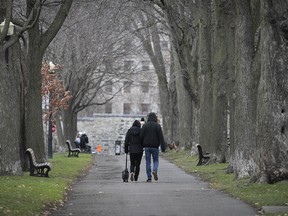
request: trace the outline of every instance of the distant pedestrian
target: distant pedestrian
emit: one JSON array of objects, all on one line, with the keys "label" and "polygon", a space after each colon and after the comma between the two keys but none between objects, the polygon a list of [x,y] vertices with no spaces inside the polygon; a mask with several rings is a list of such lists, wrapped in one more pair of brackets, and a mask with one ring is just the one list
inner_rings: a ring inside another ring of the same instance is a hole
[{"label": "distant pedestrian", "polygon": [[130,180],[133,181],[137,181],[139,176],[140,170],[141,161],[143,153],[143,146],[140,137],[141,125],[139,121],[135,120],[131,128],[127,131],[125,139],[125,146],[124,144],[126,154],[130,153]]},{"label": "distant pedestrian", "polygon": [[[166,151],[165,143],[161,126],[158,122],[158,121],[157,117],[155,113],[152,112],[148,114],[148,118],[146,123],[142,127],[140,135],[145,151],[146,166],[147,182],[151,182],[152,179],[152,173],[155,181],[159,180],[158,179],[159,153],[159,146],[161,147],[161,151],[164,152]],[[153,160],[153,171],[151,169],[151,156]]]}]

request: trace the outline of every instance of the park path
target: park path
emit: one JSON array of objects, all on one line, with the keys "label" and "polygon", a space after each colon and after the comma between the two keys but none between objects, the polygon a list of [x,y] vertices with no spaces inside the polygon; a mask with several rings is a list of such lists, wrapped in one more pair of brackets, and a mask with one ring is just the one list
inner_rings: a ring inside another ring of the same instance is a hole
[{"label": "park path", "polygon": [[52,216],[77,215],[78,216],[159,216],[207,216],[211,215],[216,216],[252,216],[257,215],[256,210],[243,202],[233,198],[219,191],[209,188],[208,183],[199,180],[193,176],[186,173],[178,167],[162,158],[160,158],[159,172],[159,179],[157,182],[147,183],[145,171],[145,159],[142,160],[141,169],[138,182],[130,182],[126,183],[122,182],[121,172],[124,168],[125,160],[125,155],[115,156],[101,156],[95,155],[95,164],[86,176],[79,182],[73,185],[72,190],[65,205],[52,214]]}]

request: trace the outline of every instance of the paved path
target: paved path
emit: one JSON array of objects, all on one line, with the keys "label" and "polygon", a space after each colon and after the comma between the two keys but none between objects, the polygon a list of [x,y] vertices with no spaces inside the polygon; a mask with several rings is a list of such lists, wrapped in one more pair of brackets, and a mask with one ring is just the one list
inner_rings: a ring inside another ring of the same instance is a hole
[{"label": "paved path", "polygon": [[142,160],[141,171],[138,182],[130,182],[126,183],[122,182],[121,172],[124,168],[125,155],[119,156],[95,156],[96,163],[85,178],[73,186],[73,190],[68,199],[67,203],[60,209],[52,214],[52,216],[75,215],[80,216],[152,216],[207,216],[211,215],[216,216],[254,216],[258,213],[251,207],[239,200],[234,199],[223,193],[209,188],[207,183],[198,180],[194,177],[186,173],[174,165],[165,160],[160,157],[159,174],[159,181],[146,184],[145,163],[145,159]]}]

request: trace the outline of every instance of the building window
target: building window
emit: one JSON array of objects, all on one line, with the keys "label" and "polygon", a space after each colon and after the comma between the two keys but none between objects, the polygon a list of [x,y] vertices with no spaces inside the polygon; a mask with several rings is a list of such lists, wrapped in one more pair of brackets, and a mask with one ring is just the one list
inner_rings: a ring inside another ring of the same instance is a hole
[{"label": "building window", "polygon": [[126,114],[130,114],[131,112],[131,104],[129,103],[124,103],[123,106],[123,113]]},{"label": "building window", "polygon": [[124,84],[124,93],[130,93],[131,92],[131,88],[132,82],[130,81],[125,81]]},{"label": "building window", "polygon": [[112,113],[112,103],[106,103],[105,106],[105,113]]},{"label": "building window", "polygon": [[142,70],[145,71],[149,70],[150,68],[150,61],[141,61],[142,66]]},{"label": "building window", "polygon": [[133,61],[129,60],[128,61],[124,61],[124,71],[127,72],[131,71],[132,69],[132,67]]},{"label": "building window", "polygon": [[151,104],[141,104],[140,110],[141,108],[141,114],[148,114],[149,109],[150,105]]},{"label": "building window", "polygon": [[141,84],[141,91],[144,93],[149,93],[149,82],[141,82],[140,86]]},{"label": "building window", "polygon": [[106,93],[112,93],[112,81],[106,81],[105,84],[105,89]]}]

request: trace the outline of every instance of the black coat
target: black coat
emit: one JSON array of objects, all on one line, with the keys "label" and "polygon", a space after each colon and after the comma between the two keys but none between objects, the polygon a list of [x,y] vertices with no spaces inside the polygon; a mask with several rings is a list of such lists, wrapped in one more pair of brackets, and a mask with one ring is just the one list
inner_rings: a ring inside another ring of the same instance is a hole
[{"label": "black coat", "polygon": [[143,152],[143,146],[140,138],[140,134],[141,128],[137,126],[133,126],[127,131],[125,139],[125,153],[129,153],[127,152],[134,153],[138,153]]},{"label": "black coat", "polygon": [[148,119],[147,123],[144,124],[141,130],[140,136],[144,147],[153,148],[159,148],[160,145],[161,147],[161,151],[164,152],[165,152],[166,147],[161,126],[157,121],[157,117],[153,115],[149,116],[148,115]]}]

